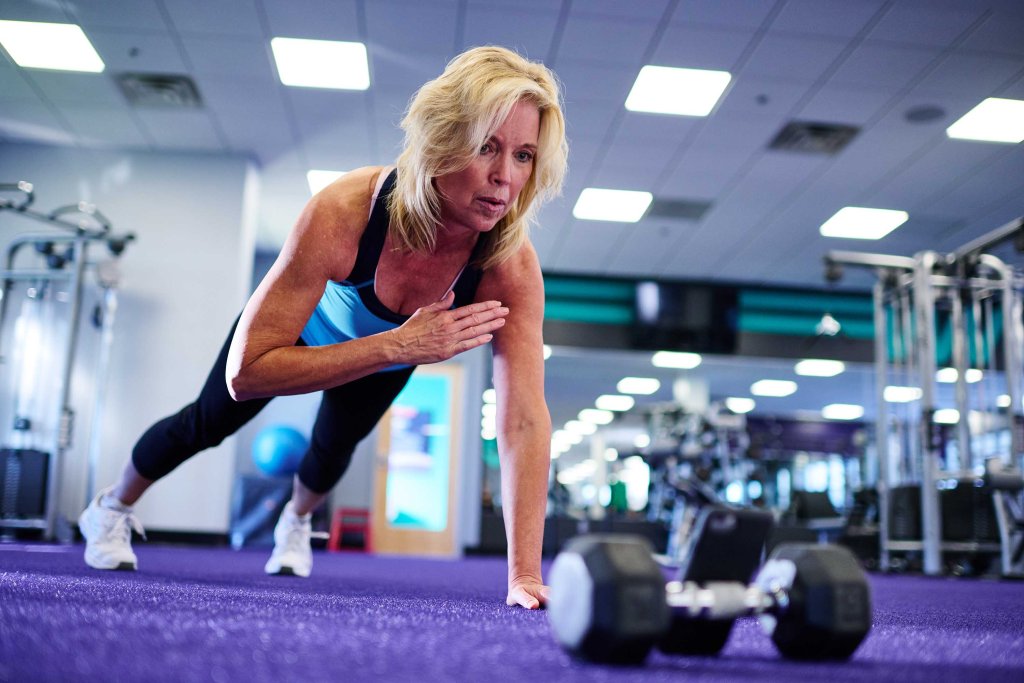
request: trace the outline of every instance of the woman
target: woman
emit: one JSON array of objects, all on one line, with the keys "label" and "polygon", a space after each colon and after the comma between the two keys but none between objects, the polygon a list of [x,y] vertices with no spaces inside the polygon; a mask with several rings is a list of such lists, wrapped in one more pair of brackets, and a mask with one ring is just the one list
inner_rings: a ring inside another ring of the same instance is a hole
[{"label": "woman", "polygon": [[371,431],[418,365],[438,362],[491,342],[498,407],[503,499],[508,541],[508,604],[537,609],[547,599],[540,564],[550,447],[550,420],[544,398],[542,344],[543,284],[538,260],[526,232],[538,204],[560,191],[567,153],[558,85],[547,68],[500,47],[475,48],[455,58],[440,77],[421,87],[402,122],[406,142],[396,168],[364,168],[347,174],[310,200],[270,271],[246,305],[196,402],[154,425],[140,438],[119,482],[99,494],[80,517],[88,564],[99,569],[136,568],[129,530],[140,527],[130,508],[151,484],[198,451],[217,444],[248,421],[274,396],[324,391],[309,450],[295,476],[292,497],[275,528],[275,547],[265,571],[308,576],[312,566],[309,517],[344,473],[356,444]]}]

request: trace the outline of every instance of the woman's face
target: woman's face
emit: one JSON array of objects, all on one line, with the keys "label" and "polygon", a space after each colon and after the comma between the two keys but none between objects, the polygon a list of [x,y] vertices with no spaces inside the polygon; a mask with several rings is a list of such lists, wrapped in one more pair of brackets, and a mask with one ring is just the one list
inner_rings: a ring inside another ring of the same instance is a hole
[{"label": "woman's face", "polygon": [[484,144],[468,167],[460,171],[437,177],[434,182],[442,199],[441,214],[442,224],[447,231],[480,233],[489,231],[508,211],[532,173],[538,144],[540,117],[538,106],[527,101],[520,101],[514,106],[506,120]]}]

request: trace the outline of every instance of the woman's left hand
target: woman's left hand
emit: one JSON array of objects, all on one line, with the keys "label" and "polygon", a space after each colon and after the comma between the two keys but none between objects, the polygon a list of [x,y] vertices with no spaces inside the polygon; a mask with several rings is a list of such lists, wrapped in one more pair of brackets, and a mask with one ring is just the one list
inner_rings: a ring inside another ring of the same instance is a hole
[{"label": "woman's left hand", "polygon": [[518,605],[528,609],[539,609],[547,603],[550,591],[549,587],[538,581],[532,580],[526,580],[514,583],[510,586],[506,600],[506,603],[511,606]]}]

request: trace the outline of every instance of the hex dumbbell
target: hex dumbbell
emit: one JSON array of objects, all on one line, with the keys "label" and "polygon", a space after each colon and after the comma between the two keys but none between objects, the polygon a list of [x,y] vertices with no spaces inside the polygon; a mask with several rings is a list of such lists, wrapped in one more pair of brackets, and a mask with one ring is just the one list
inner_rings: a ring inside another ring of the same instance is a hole
[{"label": "hex dumbbell", "polygon": [[547,613],[557,640],[571,654],[585,660],[616,663],[641,663],[656,643],[663,652],[713,654],[722,648],[735,618],[756,615],[782,655],[794,659],[847,659],[864,639],[871,626],[870,590],[865,576],[852,554],[837,546],[785,545],[776,549],[750,586],[735,582],[665,583],[661,569],[652,558],[650,545],[640,537],[595,535],[573,538],[556,559],[548,578],[552,589]]}]

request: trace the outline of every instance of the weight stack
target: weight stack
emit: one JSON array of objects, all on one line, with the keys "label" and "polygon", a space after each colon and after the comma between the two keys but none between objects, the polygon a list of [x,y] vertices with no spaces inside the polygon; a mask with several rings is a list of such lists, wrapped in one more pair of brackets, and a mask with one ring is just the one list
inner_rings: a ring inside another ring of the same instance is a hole
[{"label": "weight stack", "polygon": [[0,451],[0,517],[9,518],[41,518],[45,516],[46,494],[49,454],[38,450],[5,448]]}]

